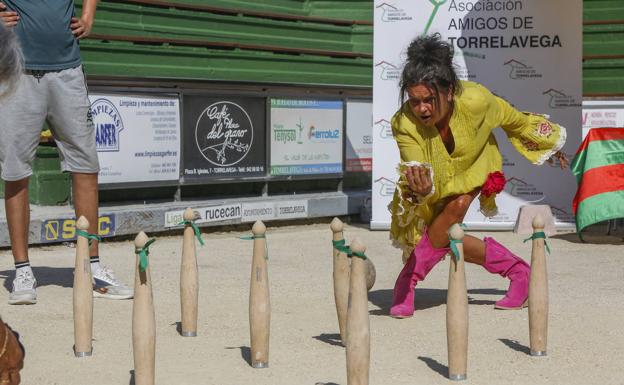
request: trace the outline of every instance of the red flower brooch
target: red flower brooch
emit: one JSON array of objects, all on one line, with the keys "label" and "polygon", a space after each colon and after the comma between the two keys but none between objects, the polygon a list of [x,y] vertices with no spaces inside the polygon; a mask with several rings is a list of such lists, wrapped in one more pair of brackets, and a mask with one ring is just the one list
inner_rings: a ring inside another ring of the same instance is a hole
[{"label": "red flower brooch", "polygon": [[486,197],[490,197],[492,194],[496,194],[500,193],[504,189],[506,182],[506,178],[502,172],[497,171],[489,174],[486,180],[481,189],[481,194]]},{"label": "red flower brooch", "polygon": [[538,135],[539,135],[543,137],[549,137],[552,133],[553,129],[550,123],[546,122],[543,122],[538,126],[537,131]]}]

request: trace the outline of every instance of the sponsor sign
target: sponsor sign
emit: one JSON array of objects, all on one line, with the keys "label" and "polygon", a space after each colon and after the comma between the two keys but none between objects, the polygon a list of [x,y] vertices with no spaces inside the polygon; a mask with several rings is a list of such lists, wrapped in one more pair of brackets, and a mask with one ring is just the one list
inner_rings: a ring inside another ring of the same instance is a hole
[{"label": "sponsor sign", "polygon": [[180,162],[180,122],[179,101],[177,97],[160,96],[114,95],[93,93],[88,96],[91,102],[90,115],[94,124],[96,145],[100,165],[99,184],[179,180]]},{"label": "sponsor sign", "polygon": [[552,88],[549,89],[542,92],[542,93],[548,101],[548,106],[552,109],[557,109],[571,107],[581,107],[581,99],[575,96],[563,92],[565,91]]},{"label": "sponsor sign", "polygon": [[373,141],[372,137],[373,133],[372,120],[372,103],[367,101],[347,101],[346,124],[346,135],[347,139],[346,146],[346,171],[351,172],[372,172],[372,145]]},{"label": "sponsor sign", "polygon": [[396,4],[398,2],[383,2],[375,7],[380,11],[376,13],[379,14],[379,20],[385,23],[392,23],[406,21],[411,21],[412,18],[406,11]]},{"label": "sponsor sign", "polygon": [[[192,209],[196,215],[195,224],[228,221],[242,218],[242,204],[227,204],[225,205],[220,205],[197,208]],[[181,226],[178,224],[183,221],[183,216],[184,210],[177,210],[173,211],[165,212],[165,221],[164,226],[167,227]]]},{"label": "sponsor sign", "polygon": [[281,219],[304,218],[308,216],[308,200],[302,200],[300,201],[274,202],[263,202],[243,203],[243,211],[242,222],[253,222],[257,220],[270,220]]},{"label": "sponsor sign", "polygon": [[[44,243],[68,241],[73,241],[77,239],[76,230],[76,218],[62,218],[60,219],[53,219],[44,221],[41,226],[41,242]],[[116,226],[115,215],[111,214],[112,215],[101,215],[98,219],[98,235],[102,237],[111,237],[115,235]]]},{"label": "sponsor sign", "polygon": [[276,205],[276,219],[306,218],[308,214],[308,200],[302,200],[300,201],[278,202]]},{"label": "sponsor sign", "polygon": [[518,197],[522,199],[525,203],[536,204],[544,200],[545,196],[544,192],[540,188],[534,184],[517,177],[508,178],[505,187],[505,191],[514,197]]},{"label": "sponsor sign", "polygon": [[[234,204],[195,208],[193,210],[197,219],[195,221],[197,224],[241,219],[241,222],[253,222],[257,220],[270,220],[281,219],[304,218],[308,216],[308,200],[279,202],[275,201],[263,202],[251,202],[239,204]],[[183,219],[184,210],[169,211],[165,213],[165,227],[174,227],[179,226]]]},{"label": "sponsor sign", "polygon": [[375,64],[375,71],[378,75],[380,79],[385,80],[397,81],[400,79],[401,71],[399,67],[394,64],[388,62],[383,60]]},{"label": "sponsor sign", "polygon": [[270,134],[271,154],[271,175],[294,175],[333,174],[342,172],[343,120],[343,101],[329,100],[305,100],[271,99],[271,130]]},{"label": "sponsor sign", "polygon": [[582,116],[583,138],[585,137],[591,128],[620,128],[624,127],[624,101],[608,100],[592,100],[590,101],[583,101],[583,112]]},{"label": "sponsor sign", "polygon": [[197,223],[203,223],[223,221],[227,220],[238,219],[242,217],[242,209],[241,204],[231,204],[229,205],[223,205],[203,208],[200,210],[200,217]]},{"label": "sponsor sign", "polygon": [[514,59],[511,59],[503,64],[509,68],[509,78],[514,80],[533,79],[538,79],[543,77],[542,73],[526,62]]},{"label": "sponsor sign", "polygon": [[392,197],[396,188],[396,182],[386,177],[380,177],[374,181],[374,189],[378,196],[387,197]]},{"label": "sponsor sign", "polygon": [[257,220],[270,220],[276,218],[275,202],[255,202],[253,203],[243,203],[242,208],[242,222],[254,222]]},{"label": "sponsor sign", "polygon": [[[520,110],[550,115],[551,119],[567,128],[567,142],[562,152],[573,155],[581,140],[580,107],[582,96],[582,0],[555,0],[538,2],[507,0],[427,0],[399,1],[376,0],[374,10],[373,109],[373,204],[371,228],[388,229],[391,219],[387,207],[392,198],[393,180],[397,179],[395,169],[399,159],[397,146],[392,137],[390,119],[400,107],[399,83],[408,45],[414,37],[423,34],[440,33],[455,49],[454,63],[461,79],[479,82]],[[555,167],[537,167],[529,164],[510,144],[504,132],[496,128],[495,135],[505,161],[503,170],[509,182],[505,190],[497,199],[500,214],[493,218],[485,218],[479,211],[478,199],[470,208],[464,220],[469,226],[482,226],[481,228],[512,228],[520,206],[536,202],[564,208],[570,207],[576,188],[575,180],[569,172],[563,172]],[[597,122],[610,123],[616,120],[612,111],[596,112],[594,116]],[[558,225],[562,226],[574,219],[563,213],[557,216]],[[583,116],[586,121],[592,118],[591,113]]]},{"label": "sponsor sign", "polygon": [[[175,211],[166,212],[165,215],[165,222],[164,226],[167,227],[171,227],[180,226],[182,225],[178,225],[184,220],[183,216],[184,210],[177,210]],[[195,213],[197,213],[197,210],[195,210]]]},{"label": "sponsor sign", "polygon": [[184,97],[185,136],[184,147],[183,175],[185,180],[195,180],[252,176],[262,176],[266,174],[265,165],[265,98],[230,98],[189,95]]},{"label": "sponsor sign", "polygon": [[119,136],[124,127],[120,112],[112,102],[107,97],[102,97],[92,102],[90,110],[90,115],[93,120],[96,133],[96,147],[99,152],[106,152],[110,151],[119,152]]},{"label": "sponsor sign", "polygon": [[391,123],[389,120],[385,119],[381,119],[379,120],[374,122],[374,130],[376,134],[379,139],[393,140],[392,130]]}]

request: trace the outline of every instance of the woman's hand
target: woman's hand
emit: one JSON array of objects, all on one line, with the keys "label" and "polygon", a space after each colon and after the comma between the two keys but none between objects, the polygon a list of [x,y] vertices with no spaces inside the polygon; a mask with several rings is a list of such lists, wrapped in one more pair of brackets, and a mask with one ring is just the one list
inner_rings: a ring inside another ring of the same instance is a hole
[{"label": "woman's hand", "polygon": [[430,173],[428,168],[424,166],[414,166],[406,168],[404,173],[409,189],[413,193],[423,197],[428,195],[432,190],[433,185],[431,180]]},{"label": "woman's hand", "polygon": [[555,160],[559,161],[560,166],[561,170],[569,166],[569,161],[567,157],[563,152],[559,151],[557,151],[552,157],[547,160],[551,164],[556,161]]}]

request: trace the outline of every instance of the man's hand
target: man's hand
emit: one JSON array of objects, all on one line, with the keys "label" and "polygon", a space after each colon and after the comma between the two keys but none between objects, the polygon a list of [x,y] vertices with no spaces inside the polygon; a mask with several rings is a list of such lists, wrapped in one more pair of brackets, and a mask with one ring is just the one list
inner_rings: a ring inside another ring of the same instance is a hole
[{"label": "man's hand", "polygon": [[406,179],[410,190],[415,194],[422,196],[428,195],[432,190],[432,181],[430,177],[429,169],[423,166],[414,166],[406,168],[405,173]]},{"label": "man's hand", "polygon": [[0,22],[3,22],[6,27],[13,27],[18,24],[19,19],[19,15],[16,13],[18,12],[8,11],[6,6],[4,3],[0,2]]},{"label": "man's hand", "polygon": [[84,38],[90,35],[92,29],[93,21],[87,18],[82,18],[72,17],[70,26],[73,34],[75,38],[79,40]]}]

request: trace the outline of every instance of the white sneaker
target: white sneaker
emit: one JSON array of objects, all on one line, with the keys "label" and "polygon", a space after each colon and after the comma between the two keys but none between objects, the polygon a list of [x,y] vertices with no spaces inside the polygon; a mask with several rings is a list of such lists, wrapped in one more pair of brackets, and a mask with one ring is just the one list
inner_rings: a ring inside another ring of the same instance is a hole
[{"label": "white sneaker", "polygon": [[133,298],[133,290],[121,282],[117,280],[112,270],[103,266],[102,266],[93,273],[94,289],[94,297],[113,299],[129,299]]},{"label": "white sneaker", "polygon": [[36,304],[37,300],[36,291],[36,280],[31,271],[20,270],[16,272],[16,276],[13,282],[13,289],[9,296],[9,300],[8,303],[12,305],[29,304]]}]

